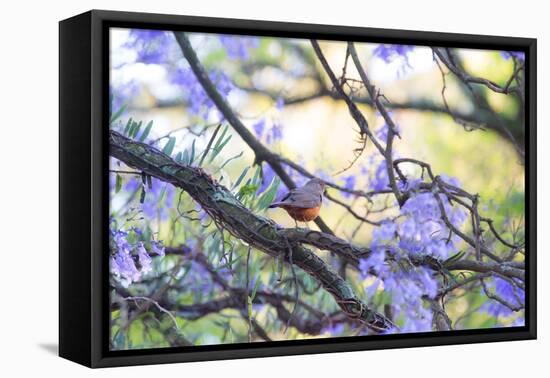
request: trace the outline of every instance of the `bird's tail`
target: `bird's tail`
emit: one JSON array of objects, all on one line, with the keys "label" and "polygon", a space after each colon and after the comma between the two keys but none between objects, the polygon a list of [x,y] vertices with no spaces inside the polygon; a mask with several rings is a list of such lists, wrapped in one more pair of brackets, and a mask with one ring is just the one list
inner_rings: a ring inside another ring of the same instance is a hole
[{"label": "bird's tail", "polygon": [[268,208],[275,208],[280,207],[282,203],[280,202],[275,202],[271,204],[271,206],[270,204]]}]

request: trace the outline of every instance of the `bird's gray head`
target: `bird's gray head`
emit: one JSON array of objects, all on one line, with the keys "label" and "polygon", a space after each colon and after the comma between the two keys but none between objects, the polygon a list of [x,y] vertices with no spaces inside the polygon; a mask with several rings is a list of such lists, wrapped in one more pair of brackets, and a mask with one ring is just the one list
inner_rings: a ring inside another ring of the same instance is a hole
[{"label": "bird's gray head", "polygon": [[304,185],[308,187],[311,189],[320,193],[323,193],[326,185],[324,181],[318,178],[312,178]]}]

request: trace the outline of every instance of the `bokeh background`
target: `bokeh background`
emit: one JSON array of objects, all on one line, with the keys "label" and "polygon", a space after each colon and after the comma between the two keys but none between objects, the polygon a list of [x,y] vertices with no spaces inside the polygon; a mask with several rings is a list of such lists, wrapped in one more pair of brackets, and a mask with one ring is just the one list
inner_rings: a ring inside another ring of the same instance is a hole
[{"label": "bokeh background", "polygon": [[[369,331],[336,320],[314,333],[302,332],[281,320],[280,309],[266,302],[204,313],[191,306],[222,299],[231,294],[212,281],[209,266],[235,287],[248,283],[251,291],[293,294],[291,279],[278,282],[277,263],[253,249],[248,258],[248,247],[220,232],[189,196],[168,184],[153,179],[143,192],[142,178],[120,162],[111,159],[111,232],[113,236],[111,338],[111,349],[143,348],[262,341],[258,334],[250,331],[252,318],[260,324],[271,340],[364,335]],[[370,143],[350,169],[345,169],[356,157],[358,130],[344,102],[335,98],[307,40],[189,33],[190,41],[220,92],[254,135],[272,150],[300,164],[318,176],[348,188],[369,191],[385,187],[382,169],[383,163]],[[449,75],[442,75],[429,46],[404,46],[361,43],[356,45],[365,68],[378,88],[393,106],[391,115],[398,125],[401,137],[395,141],[395,155],[429,162],[434,172],[451,178],[467,191],[480,194],[483,215],[492,218],[508,240],[523,241],[524,229],[524,163],[507,132],[490,127],[490,118],[476,106],[471,94]],[[111,63],[112,129],[124,131],[135,122],[143,124],[134,136],[175,156],[193,151],[199,157],[219,123],[226,127],[223,118],[198,84],[170,31],[111,29]],[[264,163],[260,170],[254,164],[254,152],[228,127],[224,137],[232,137],[204,169],[228,188],[241,187],[249,180],[259,183],[252,198],[274,186],[274,174]],[[455,329],[488,328],[523,324],[523,311],[513,313],[486,297],[479,288],[459,288],[449,297],[445,307]],[[457,49],[459,55],[469,73],[500,83],[505,83],[514,71],[514,63],[523,58],[514,52]],[[341,206],[326,199],[320,214],[336,235],[360,245],[370,245],[377,227],[361,222]],[[485,89],[481,94],[487,106],[501,117],[516,143],[524,142],[523,109],[513,97]],[[376,222],[400,214],[387,197],[378,197],[373,203],[330,188],[330,194]],[[297,273],[302,286],[300,299],[328,315],[338,312],[338,306],[306,274]],[[372,278],[350,271],[347,278],[368,303],[382,309],[390,302],[383,284],[372,287]],[[334,72],[341,73],[346,52],[346,42],[323,41],[319,42]],[[481,120],[484,129],[471,130],[462,126],[447,112],[441,95],[445,76],[445,97],[450,107],[463,118]],[[377,135],[385,134],[385,122],[368,103],[358,105]],[[288,228],[295,224],[282,209],[262,209],[261,213]],[[182,248],[190,254],[204,254],[209,265],[166,252],[171,248]],[[409,325],[404,317],[397,322],[410,332],[428,331],[429,320]],[[127,247],[134,262],[116,260],[116,252],[122,245]],[[359,98],[366,97],[359,85],[348,89]],[[224,245],[235,253],[230,263],[224,259]],[[300,185],[307,179],[289,169],[289,173]],[[360,80],[352,65],[348,66],[346,76]],[[337,262],[327,253],[319,251],[320,256],[337,267]],[[465,245],[456,243],[454,253],[467,249]],[[280,183],[276,195],[281,196],[287,189]],[[293,309],[292,300],[283,304],[289,313]],[[299,307],[295,315],[306,316],[307,311]],[[413,170],[405,172],[412,175],[420,173]]]}]

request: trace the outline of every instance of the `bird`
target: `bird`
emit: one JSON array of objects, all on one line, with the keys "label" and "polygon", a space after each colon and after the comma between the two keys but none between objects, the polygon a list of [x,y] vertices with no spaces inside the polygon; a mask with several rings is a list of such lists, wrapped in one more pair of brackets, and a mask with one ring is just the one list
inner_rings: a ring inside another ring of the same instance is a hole
[{"label": "bird", "polygon": [[298,221],[306,223],[315,219],[318,217],[322,203],[322,200],[325,188],[325,182],[318,178],[312,178],[302,187],[292,189],[279,201],[273,202],[268,208],[283,208],[294,220],[297,228],[298,226]]}]

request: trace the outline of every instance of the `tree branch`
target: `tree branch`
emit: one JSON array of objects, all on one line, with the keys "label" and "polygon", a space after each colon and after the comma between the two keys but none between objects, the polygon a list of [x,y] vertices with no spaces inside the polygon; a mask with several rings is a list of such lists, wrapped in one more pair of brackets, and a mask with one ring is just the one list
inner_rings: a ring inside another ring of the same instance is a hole
[{"label": "tree branch", "polygon": [[[143,143],[133,141],[114,131],[109,131],[110,155],[120,160],[129,166],[184,190],[219,224],[234,236],[273,257],[282,257],[289,263],[289,241],[277,224],[267,218],[254,214],[240,203],[228,189],[216,182],[200,168],[181,165],[155,148]],[[351,286],[310,250],[297,243],[290,243],[293,263],[319,282],[325,290],[331,294],[344,313],[351,319],[355,319],[375,331],[384,331],[396,326],[383,315],[372,310],[355,295]]]},{"label": "tree branch", "polygon": [[431,48],[437,57],[459,80],[471,93],[475,102],[479,108],[487,110],[492,116],[501,134],[505,136],[512,144],[523,162],[525,158],[525,153],[524,148],[520,144],[512,131],[507,126],[502,119],[490,106],[486,98],[483,98],[474,88],[471,84],[483,85],[495,92],[503,94],[515,93],[523,104],[522,91],[517,87],[510,87],[511,83],[517,78],[523,66],[514,69],[514,72],[504,88],[486,79],[475,77],[466,72],[459,60],[449,48]]},{"label": "tree branch", "polygon": [[[232,127],[255,153],[255,161],[258,165],[265,160],[290,190],[297,186],[292,179],[284,169],[278,156],[273,153],[258,140],[239,119],[226,101],[217,90],[202,66],[185,33],[181,32],[173,32],[182,51],[197,79],[209,97]],[[321,217],[316,217],[315,222],[321,231],[328,233],[332,233],[331,229],[328,227]]]}]

